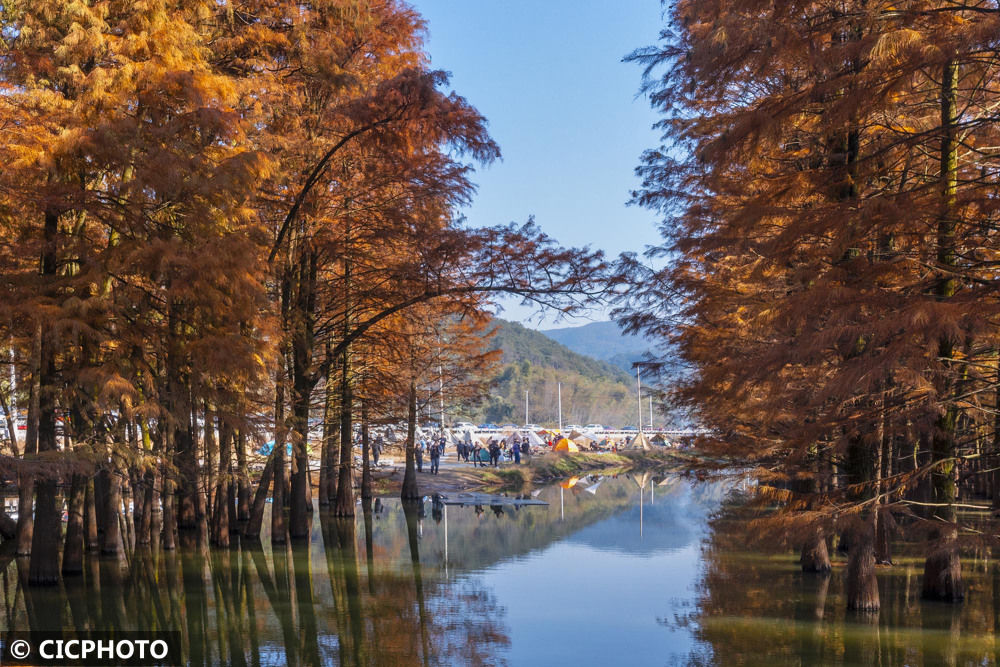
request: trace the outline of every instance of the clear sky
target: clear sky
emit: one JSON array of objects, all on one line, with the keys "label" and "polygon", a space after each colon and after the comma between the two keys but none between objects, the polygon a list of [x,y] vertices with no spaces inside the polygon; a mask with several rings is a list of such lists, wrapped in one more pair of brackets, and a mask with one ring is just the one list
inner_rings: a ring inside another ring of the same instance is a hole
[{"label": "clear sky", "polygon": [[[613,256],[624,251],[641,251],[658,240],[653,212],[625,205],[638,183],[633,171],[643,150],[659,143],[651,126],[657,119],[644,97],[636,97],[642,79],[640,66],[620,62],[631,50],[657,42],[661,13],[660,0],[410,0],[428,23],[428,47],[433,67],[451,72],[453,90],[466,97],[489,121],[491,134],[501,147],[503,160],[476,173],[479,190],[474,203],[464,211],[472,225],[492,225],[525,220],[532,214],[544,230],[564,244],[602,249]],[[510,319],[525,319],[530,312],[510,306],[503,315]],[[596,312],[592,319],[608,319]]]}]

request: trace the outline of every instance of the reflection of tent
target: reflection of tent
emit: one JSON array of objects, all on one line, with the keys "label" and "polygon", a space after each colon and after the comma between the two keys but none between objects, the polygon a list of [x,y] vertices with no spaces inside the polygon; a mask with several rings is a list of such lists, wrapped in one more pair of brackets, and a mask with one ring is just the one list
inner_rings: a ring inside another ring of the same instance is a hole
[{"label": "reflection of tent", "polygon": [[572,488],[579,482],[579,478],[574,476],[563,482],[559,485],[564,489],[568,489]]},{"label": "reflection of tent", "polygon": [[643,433],[639,432],[632,440],[627,447],[629,449],[638,449],[649,450],[651,447],[649,442]]},{"label": "reflection of tent", "polygon": [[584,489],[593,495],[596,495],[597,490],[603,482],[603,479],[601,479],[589,487]]},{"label": "reflection of tent", "polygon": [[555,451],[575,452],[579,452],[580,450],[576,443],[566,438],[561,438],[556,444],[554,448]]},{"label": "reflection of tent", "polygon": [[652,473],[646,471],[641,474],[638,478],[633,478],[633,480],[637,485],[640,489],[644,489],[648,485],[652,479]]}]

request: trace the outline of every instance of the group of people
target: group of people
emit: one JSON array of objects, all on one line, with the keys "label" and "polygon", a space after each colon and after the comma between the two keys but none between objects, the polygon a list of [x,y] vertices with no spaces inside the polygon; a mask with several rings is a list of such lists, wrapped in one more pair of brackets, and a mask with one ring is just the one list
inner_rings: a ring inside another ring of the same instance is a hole
[{"label": "group of people", "polygon": [[439,470],[441,457],[444,453],[447,442],[446,437],[442,436],[438,438],[433,438],[429,441],[423,437],[415,444],[415,455],[418,472],[423,472],[423,465],[425,453],[430,457],[430,470],[431,474],[438,474]]},{"label": "group of people", "polygon": [[498,441],[492,438],[488,440],[485,445],[479,441],[460,443],[457,448],[459,460],[469,462],[470,457],[475,467],[491,465],[498,467],[502,457],[512,461],[516,464],[520,464],[522,456],[527,456],[531,453],[528,438],[522,439],[515,435],[509,442],[505,439]]}]

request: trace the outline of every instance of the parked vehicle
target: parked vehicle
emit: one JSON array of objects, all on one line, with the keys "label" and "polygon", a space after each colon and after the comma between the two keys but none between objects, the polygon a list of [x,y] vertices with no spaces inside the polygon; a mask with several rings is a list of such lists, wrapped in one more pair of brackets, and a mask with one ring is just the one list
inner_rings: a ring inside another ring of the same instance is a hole
[{"label": "parked vehicle", "polygon": [[475,430],[477,427],[473,424],[469,422],[458,422],[452,425],[452,429],[458,431]]},{"label": "parked vehicle", "polygon": [[569,432],[576,431],[583,431],[584,427],[580,425],[572,424],[564,426],[563,431]]},{"label": "parked vehicle", "polygon": [[536,424],[526,424],[522,427],[524,431],[525,430],[537,431],[542,430],[542,429],[543,428]]},{"label": "parked vehicle", "polygon": [[594,432],[603,432],[606,428],[600,424],[588,424],[584,430]]}]

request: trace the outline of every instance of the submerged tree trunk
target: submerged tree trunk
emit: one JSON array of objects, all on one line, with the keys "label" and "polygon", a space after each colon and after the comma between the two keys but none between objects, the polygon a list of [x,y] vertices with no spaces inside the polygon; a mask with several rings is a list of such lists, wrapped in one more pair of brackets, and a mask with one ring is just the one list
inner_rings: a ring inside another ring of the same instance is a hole
[{"label": "submerged tree trunk", "polygon": [[115,471],[106,471],[108,492],[105,498],[105,504],[103,511],[105,517],[103,533],[101,537],[101,553],[105,555],[119,555],[122,536],[118,517],[121,506],[121,479]]},{"label": "submerged tree trunk", "polygon": [[287,529],[284,511],[285,493],[285,466],[286,444],[285,401],[284,356],[282,356],[282,366],[279,370],[276,385],[275,408],[275,440],[272,454],[273,470],[273,483],[271,517],[271,544],[283,544],[286,540]]},{"label": "submerged tree trunk", "polygon": [[294,424],[293,439],[294,468],[292,475],[289,532],[292,539],[304,539],[310,536],[309,515],[311,508],[311,485],[309,471],[308,442],[310,403],[315,382],[312,376],[312,368],[314,348],[315,287],[317,271],[317,255],[310,247],[304,246],[301,251],[298,264],[292,333],[292,363],[293,383],[292,408]]},{"label": "submerged tree trunk", "polygon": [[237,493],[237,521],[247,521],[250,515],[251,499],[251,489],[247,459],[247,443],[245,426],[241,425],[236,438],[236,451],[238,472]]},{"label": "submerged tree trunk", "polygon": [[355,510],[355,503],[353,489],[352,433],[353,429],[352,421],[353,395],[351,383],[351,354],[349,346],[344,352],[342,359],[340,430],[340,456],[336,503],[334,509],[335,516],[342,517],[354,516]]},{"label": "submerged tree trunk", "polygon": [[370,458],[370,450],[368,418],[367,405],[365,401],[361,402],[361,426],[362,448],[362,472],[361,497],[363,500],[372,498],[372,478]]},{"label": "submerged tree trunk", "polygon": [[63,554],[62,571],[64,575],[82,574],[83,570],[84,546],[84,513],[86,490],[86,478],[80,474],[74,474],[72,477],[70,494],[68,506],[68,520],[66,530]]},{"label": "submerged tree trunk", "polygon": [[871,522],[859,519],[851,531],[851,547],[848,561],[846,585],[847,609],[855,611],[873,612],[880,610],[880,599],[875,567],[874,532]]},{"label": "submerged tree trunk", "polygon": [[[30,384],[24,453],[25,457],[37,454],[38,450],[39,381],[40,371],[41,325],[37,325],[32,342]],[[35,475],[30,473],[19,473],[18,478],[19,497],[16,546],[16,555],[25,556],[30,554],[33,540],[34,522],[34,490]]]},{"label": "submerged tree trunk", "polygon": [[416,416],[416,385],[415,380],[411,379],[409,390],[408,403],[407,433],[404,478],[401,491],[401,497],[404,501],[409,500],[417,500],[420,496],[416,477],[415,462],[415,438]]},{"label": "submerged tree trunk", "polygon": [[[324,389],[322,438],[320,456],[319,490],[319,507],[328,507],[332,498],[329,488],[333,471],[330,465],[330,452],[332,428],[331,422],[332,416],[332,380],[327,378]],[[326,350],[329,355],[329,343]]]},{"label": "submerged tree trunk", "polygon": [[[274,469],[275,456],[273,452],[268,458],[262,473],[245,528],[243,533],[246,538],[259,541],[263,523],[263,518],[268,492],[271,485]],[[272,505],[272,512],[275,510]]]},{"label": "submerged tree trunk", "polygon": [[99,549],[99,539],[97,517],[97,509],[95,496],[94,479],[90,478],[86,483],[84,518],[85,530],[85,542],[87,551],[95,551]]},{"label": "submerged tree trunk", "polygon": [[[59,546],[61,539],[61,506],[59,502],[58,478],[46,476],[35,481],[36,492],[34,526],[29,567],[29,584],[56,584],[59,580]],[[39,353],[38,412],[38,450],[40,454],[57,451],[56,424],[56,401],[59,385],[55,359],[58,344],[54,327],[42,325]],[[50,208],[45,211],[44,246],[42,256],[42,273],[45,279],[54,279],[57,272],[57,239],[59,214]],[[51,293],[52,288],[46,285]]]},{"label": "submerged tree trunk", "polygon": [[817,527],[807,539],[803,545],[800,560],[802,572],[819,573],[828,573],[832,570],[827,544],[825,532],[822,528]]},{"label": "submerged tree trunk", "polygon": [[[955,479],[956,429],[959,411],[951,401],[955,382],[948,374],[955,372],[953,364],[955,342],[945,335],[939,342],[938,355],[945,365],[945,375],[939,395],[946,404],[932,437],[931,451],[933,466],[931,478],[935,504],[934,517],[941,525],[931,533],[923,580],[923,598],[956,603],[964,598],[957,545],[956,510],[958,491]],[[949,61],[944,65],[941,86],[940,212],[937,233],[937,262],[946,269],[939,278],[936,290],[938,300],[945,301],[954,298],[958,285],[954,272],[947,269],[957,265],[955,208],[957,187],[958,143],[956,136],[958,116],[957,95],[959,69],[956,61]]]}]

